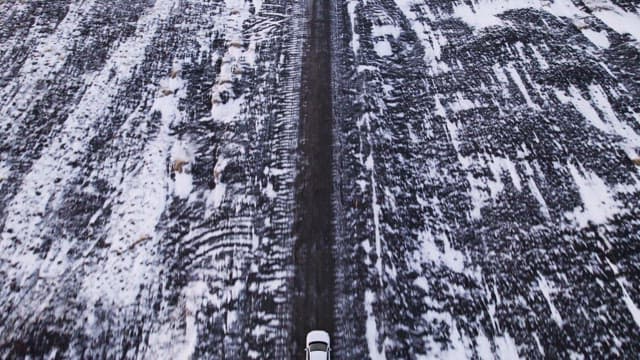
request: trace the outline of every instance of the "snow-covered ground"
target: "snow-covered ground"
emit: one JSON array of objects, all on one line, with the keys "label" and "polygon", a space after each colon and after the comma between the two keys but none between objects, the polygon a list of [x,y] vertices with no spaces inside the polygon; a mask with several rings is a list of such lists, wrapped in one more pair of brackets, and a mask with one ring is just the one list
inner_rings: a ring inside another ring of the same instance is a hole
[{"label": "snow-covered ground", "polygon": [[126,2],[96,1],[2,2],[0,18],[0,108],[0,152],[0,357],[215,358],[289,357],[291,339],[283,329],[289,326],[293,199],[296,160],[298,95],[302,34],[302,3],[282,1],[185,1],[165,0]]},{"label": "snow-covered ground", "polygon": [[392,0],[347,0],[336,6],[345,38],[336,38],[339,69],[337,133],[339,137],[336,166],[338,174],[336,259],[340,298],[335,312],[338,325],[334,343],[338,352],[347,358],[396,359],[400,358],[449,359],[627,357],[640,352],[640,327],[637,321],[640,301],[640,210],[640,170],[631,161],[640,158],[640,84],[638,74],[640,6],[629,1],[513,0]]},{"label": "snow-covered ground", "polygon": [[[334,129],[335,331],[331,334],[335,359],[631,358],[640,352],[640,67],[640,5],[631,0],[334,0],[332,64]],[[305,7],[312,2],[299,0],[139,0],[0,1],[0,358],[253,358],[294,359],[292,324],[294,261],[295,183],[298,160],[302,53],[306,31]]]}]

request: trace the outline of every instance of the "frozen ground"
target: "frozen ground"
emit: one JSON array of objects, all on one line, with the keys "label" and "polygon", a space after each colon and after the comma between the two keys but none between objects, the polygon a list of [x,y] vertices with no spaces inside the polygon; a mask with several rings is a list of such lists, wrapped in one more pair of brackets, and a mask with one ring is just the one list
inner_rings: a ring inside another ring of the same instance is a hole
[{"label": "frozen ground", "polygon": [[[640,352],[640,171],[640,96],[640,4],[632,0],[336,0],[317,22],[309,21],[315,1],[287,0],[0,1],[0,358],[274,358],[297,358],[303,311],[293,311],[307,293],[333,287],[333,301],[309,301],[310,320],[331,326],[335,359],[577,358],[630,357]],[[324,240],[333,245],[333,270],[314,260],[301,274],[295,266],[318,249],[330,259]],[[313,132],[333,130],[332,157],[327,144]],[[333,86],[331,102],[320,85],[304,83],[315,78]],[[308,36],[320,26],[330,27],[331,34]],[[334,163],[330,172],[325,164],[308,163],[311,158]],[[311,197],[299,193],[310,178]],[[334,210],[304,215],[327,207],[330,196]],[[308,111],[319,112],[307,128]]]},{"label": "frozen ground", "polygon": [[398,359],[403,358],[552,358],[629,357],[640,352],[638,309],[640,302],[640,173],[631,160],[640,158],[639,3],[615,1],[528,0],[524,1],[348,0],[336,7],[344,37],[338,37],[340,52],[336,98],[339,184],[336,196],[338,231],[335,243],[338,282],[336,316],[336,346],[346,358]]},{"label": "frozen ground", "polygon": [[291,228],[297,123],[300,53],[301,4],[285,1],[90,1],[2,2],[0,16],[1,107],[0,176],[0,357],[179,358],[217,358],[288,357],[292,233]]}]

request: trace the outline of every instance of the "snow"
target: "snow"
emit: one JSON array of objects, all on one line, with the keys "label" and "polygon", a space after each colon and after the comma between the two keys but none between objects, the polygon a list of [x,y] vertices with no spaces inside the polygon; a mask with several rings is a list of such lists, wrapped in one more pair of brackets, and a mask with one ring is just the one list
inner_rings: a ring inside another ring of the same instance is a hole
[{"label": "snow", "polygon": [[556,322],[559,327],[562,327],[563,321],[561,316],[554,304],[551,298],[552,293],[555,293],[556,291],[546,279],[544,276],[540,275],[538,278],[538,284],[539,288],[548,304],[551,312],[552,319]]},{"label": "snow", "polygon": [[[6,124],[13,119],[22,117],[32,105],[34,101],[41,92],[37,91],[38,83],[60,71],[71,51],[70,43],[74,41],[74,34],[84,16],[94,6],[95,0],[70,4],[68,11],[64,18],[50,35],[38,38],[40,34],[35,28],[31,29],[27,37],[17,40],[25,44],[34,41],[38,41],[29,55],[29,61],[26,61],[20,69],[18,76],[10,86],[3,86],[0,90],[0,99],[14,98],[15,102],[7,101],[4,106],[0,109],[0,113],[12,115],[0,117],[0,128],[6,129]],[[4,40],[2,45],[16,45],[15,43]],[[15,96],[15,91],[20,91],[20,96]]]},{"label": "snow", "polygon": [[[20,64],[3,69],[7,93],[15,92],[16,106],[8,105],[10,116],[0,118],[1,123],[13,122],[10,135],[3,132],[0,177],[11,175],[12,184],[0,178],[1,203],[0,271],[18,290],[3,288],[3,308],[12,310],[1,326],[15,338],[38,342],[44,328],[71,342],[60,349],[57,343],[45,343],[43,356],[78,357],[80,347],[87,357],[191,358],[202,348],[209,357],[233,338],[262,346],[290,324],[282,309],[288,307],[287,286],[292,275],[288,264],[295,170],[299,73],[303,5],[295,3],[284,6],[253,1],[260,15],[249,20],[251,2],[170,1],[158,0],[108,7],[91,1],[26,3],[25,14],[2,13],[22,23],[1,25],[0,33],[18,25],[15,38],[25,43],[0,47],[23,51],[26,74],[19,75]],[[242,281],[231,282],[230,278],[247,279],[247,264],[261,272],[267,260],[271,279],[254,281],[260,294],[275,301],[276,307],[258,305],[255,322],[264,324],[266,336],[253,338],[247,322],[234,307],[249,287]],[[211,325],[224,332],[225,344],[202,346],[211,335],[201,332],[203,307],[213,312]],[[265,189],[268,196],[256,204],[263,178],[254,164],[275,164]],[[209,95],[230,95],[230,102],[214,103],[211,115],[201,113]],[[84,57],[76,51],[85,39],[95,43],[97,53]],[[250,137],[252,154],[249,162],[241,152],[226,151],[232,146],[244,145]],[[229,161],[245,178],[221,175]],[[288,358],[286,346],[277,342],[273,358]],[[256,252],[268,252],[269,259],[249,258],[248,242]],[[184,75],[170,67],[172,59],[185,60]],[[188,275],[178,283],[167,283],[171,273]],[[222,63],[219,77],[212,71],[218,57]],[[15,11],[19,5],[3,3],[0,8]],[[144,332],[143,340],[127,330],[134,328]],[[3,91],[2,106],[13,102]],[[95,34],[108,34],[109,39],[92,39]],[[202,242],[190,235],[201,230]],[[2,348],[0,358],[14,350]],[[271,128],[255,131],[262,122]],[[39,54],[39,41],[48,42]],[[35,134],[16,135],[33,129]],[[22,154],[20,147],[33,146]],[[251,70],[251,78],[240,78]],[[220,206],[226,200],[230,208]]]},{"label": "snow", "polygon": [[606,49],[610,47],[610,43],[608,39],[607,32],[603,30],[604,31],[596,31],[589,29],[582,29],[581,32],[594,44],[602,48]]},{"label": "snow", "polygon": [[237,121],[239,115],[241,111],[241,107],[245,100],[243,95],[237,97],[233,90],[233,82],[242,77],[242,69],[250,63],[254,58],[255,47],[247,49],[243,46],[242,27],[245,22],[251,15],[249,9],[250,3],[239,0],[225,0],[225,10],[223,14],[222,28],[226,30],[227,38],[226,44],[227,48],[222,58],[221,67],[212,90],[212,107],[211,114],[214,119],[222,123],[231,123]]},{"label": "snow", "polygon": [[540,206],[540,210],[544,217],[548,219],[550,219],[550,215],[548,206],[535,181],[533,178],[529,178],[528,181],[529,188],[532,194],[538,202]]},{"label": "snow", "polygon": [[537,334],[534,332],[532,335],[535,341],[536,345],[537,348],[539,352],[543,357],[545,356],[545,352],[543,347]]},{"label": "snow", "polygon": [[187,198],[191,192],[193,188],[193,183],[191,174],[181,173],[177,173],[175,176],[175,193],[178,197],[183,198]]},{"label": "snow", "polygon": [[[425,230],[418,235],[418,239],[422,245],[422,254],[423,260],[429,261],[439,265],[444,266],[455,272],[461,273],[464,269],[464,254],[461,252],[452,248],[446,235],[442,235],[437,237],[432,234],[429,230]],[[441,251],[439,246],[437,245],[436,240],[438,240],[443,244],[443,248]]]},{"label": "snow", "polygon": [[467,110],[470,110],[474,108],[481,107],[480,103],[472,101],[466,98],[462,92],[456,92],[455,97],[448,105],[451,110],[455,113]]},{"label": "snow", "polygon": [[398,26],[390,24],[386,24],[384,25],[374,25],[372,28],[372,36],[375,37],[383,37],[387,35],[389,35],[393,36],[396,40],[399,36],[401,32],[401,30]]},{"label": "snow", "polygon": [[385,39],[377,42],[374,45],[374,49],[378,55],[378,56],[382,57],[385,56],[389,56],[393,54],[390,43]]},{"label": "snow", "polygon": [[[140,253],[139,248],[158,241],[159,236],[156,232],[156,227],[169,201],[170,183],[166,160],[171,156],[188,158],[185,150],[178,145],[171,146],[174,140],[170,132],[170,125],[181,121],[182,114],[178,109],[179,91],[185,84],[179,77],[162,79],[154,102],[150,110],[149,117],[155,112],[160,112],[160,131],[145,148],[136,171],[127,174],[119,185],[119,195],[114,201],[108,227],[107,243],[111,244],[110,248],[111,254],[106,260],[102,271],[94,271],[83,281],[82,292],[89,300],[89,304],[94,304],[99,300],[124,306],[133,304],[142,284],[147,283],[149,274],[153,274],[153,260],[147,257],[149,252]],[[190,179],[181,178],[176,172],[176,195],[183,197],[190,192]],[[179,73],[180,65],[175,64],[172,72]],[[165,95],[164,90],[169,90],[172,95]]]},{"label": "snow", "polygon": [[[509,10],[531,8],[547,11],[557,17],[566,17],[578,22],[590,15],[579,9],[571,1],[523,0],[476,0],[469,5],[465,3],[459,4],[454,7],[453,14],[478,30],[490,26],[502,26],[507,25],[497,16]],[[640,42],[640,14],[632,12],[627,12],[607,0],[589,0],[584,2],[591,10],[590,14],[598,18],[613,30],[621,34],[627,33]],[[610,46],[605,32],[598,32],[587,29],[582,29],[583,34],[599,47],[606,48]]]},{"label": "snow", "polygon": [[[177,172],[173,175],[175,176],[174,185],[174,193],[179,197],[183,199],[187,198],[193,189],[193,177],[191,174],[184,172]],[[173,163],[176,163],[176,161],[182,161],[180,160],[174,160]]]},{"label": "snow", "polygon": [[224,200],[226,189],[226,184],[222,183],[217,183],[214,189],[209,192],[209,196],[207,198],[207,206],[214,208],[219,208]]},{"label": "snow", "polygon": [[[185,144],[181,141],[176,141],[171,148],[171,165],[172,163],[175,178],[174,183],[174,191],[175,195],[181,198],[187,198],[193,189],[193,179],[190,171],[191,165],[194,161],[191,151],[188,151]],[[176,165],[182,168],[180,169],[175,169]]]},{"label": "snow", "polygon": [[469,173],[465,176],[469,184],[469,190],[468,195],[470,199],[472,207],[469,212],[469,215],[474,219],[479,219],[481,216],[481,209],[484,205],[488,197],[485,190],[484,191],[485,184],[482,179],[478,179],[471,174]]},{"label": "snow", "polygon": [[482,330],[480,329],[477,338],[476,336],[476,341],[477,345],[476,349],[478,353],[478,357],[483,360],[493,360],[494,358],[493,353],[491,349],[491,344],[489,340]]},{"label": "snow", "polygon": [[357,72],[359,73],[367,71],[372,72],[380,71],[378,70],[380,69],[376,66],[368,65],[358,65],[356,69]]},{"label": "snow", "polygon": [[529,8],[545,10],[558,17],[564,17],[573,18],[579,16],[584,17],[586,14],[580,10],[570,1],[523,0],[480,0],[472,2],[471,6],[464,3],[455,6],[453,12],[454,16],[460,18],[465,22],[477,29],[480,29],[491,26],[501,26],[506,24],[497,16],[507,11]]},{"label": "snow", "polygon": [[596,224],[603,224],[610,218],[621,210],[621,206],[613,197],[608,187],[603,180],[594,173],[588,171],[580,166],[580,169],[570,162],[567,166],[578,190],[583,205],[578,207],[574,210],[566,214],[567,217],[574,220],[581,227],[587,226],[589,222]]},{"label": "snow", "polygon": [[382,249],[382,236],[380,230],[380,225],[381,207],[377,200],[377,183],[375,177],[373,158],[371,154],[367,157],[366,166],[369,171],[370,169],[370,182],[372,190],[371,206],[373,210],[374,236],[375,251],[377,256],[376,263],[376,267],[378,271],[378,275],[381,280],[383,275],[382,256],[383,258]]},{"label": "snow", "polygon": [[468,194],[473,205],[469,215],[475,219],[481,218],[481,209],[493,199],[497,198],[499,194],[506,190],[502,179],[505,172],[508,174],[515,189],[518,191],[522,191],[522,180],[515,163],[508,158],[501,157],[488,154],[479,154],[478,158],[474,157],[461,156],[458,152],[458,159],[462,168],[468,171],[477,167],[489,168],[491,176],[474,176],[471,172],[467,172],[466,177],[470,188]]},{"label": "snow", "polygon": [[[450,344],[448,344],[446,349],[439,351],[435,357],[439,359],[447,360],[466,359],[471,358],[472,353],[465,342],[465,340],[460,333],[458,328],[453,320],[449,319],[447,322],[449,323],[451,329],[449,335]],[[438,345],[434,344],[433,348],[437,349]]]},{"label": "snow", "polygon": [[441,96],[437,95],[435,97],[434,95],[435,110],[434,114],[446,118],[446,111],[440,101],[440,97]]},{"label": "snow", "polygon": [[390,44],[386,37],[389,35],[396,39],[399,37],[401,30],[400,28],[392,24],[387,24],[383,25],[374,25],[372,28],[372,36],[375,39],[374,48],[379,57],[389,56],[393,54],[393,52]]},{"label": "snow", "polygon": [[[629,148],[634,142],[634,111],[621,106],[635,98],[620,86],[621,69],[612,67],[609,76],[595,64],[597,76],[582,78],[580,70],[555,78],[569,64],[586,60],[583,66],[592,67],[592,60],[610,65],[605,50],[611,31],[587,13],[588,9],[571,1],[504,0],[456,1],[450,3],[416,0],[394,0],[401,14],[369,0],[351,8],[352,16],[369,19],[372,31],[368,44],[375,52],[348,58],[356,69],[375,72],[350,74],[345,82],[354,95],[348,98],[357,105],[346,104],[356,115],[345,120],[347,148],[340,161],[352,162],[358,177],[347,188],[353,192],[347,201],[358,201],[345,224],[362,223],[371,234],[380,225],[384,258],[384,292],[366,283],[367,346],[373,357],[378,356],[380,343],[390,355],[420,347],[421,353],[411,355],[419,359],[456,358],[510,359],[543,355],[551,350],[549,335],[560,328],[573,327],[572,299],[593,294],[584,283],[571,284],[572,297],[563,292],[568,277],[581,266],[581,260],[563,255],[574,250],[573,242],[584,244],[584,226],[593,219],[606,234],[620,231],[618,214],[627,227],[636,227],[623,217],[632,213],[621,208],[636,201],[637,191],[628,164],[619,165],[621,137]],[[364,234],[352,245],[365,255],[360,268],[367,268],[369,279],[376,279],[376,243]],[[378,304],[402,304],[417,293],[424,298],[411,303],[423,307],[415,314],[373,311],[374,293]],[[451,310],[459,301],[481,301],[487,308],[482,310],[485,322]],[[543,275],[536,275],[525,284],[518,283],[529,273],[509,270],[527,265],[532,257]],[[374,28],[381,23],[401,24],[406,34],[397,38]],[[540,11],[520,12],[522,22],[500,19],[504,11],[529,8]],[[419,330],[420,345],[408,335],[406,340],[385,335]],[[523,287],[543,305],[531,308],[528,297],[513,289]],[[475,291],[481,272],[491,277],[485,290]],[[371,184],[376,182],[378,204],[369,200]],[[361,111],[376,112],[367,122],[358,118]],[[505,40],[493,50],[484,46],[486,41]],[[386,41],[391,44],[396,56],[385,58]],[[445,73],[439,68],[443,58],[453,70]],[[433,328],[443,329],[437,340],[429,337]],[[403,219],[408,215],[425,218],[415,223]],[[408,276],[410,287],[394,282]],[[521,323],[522,317],[532,317],[534,325]],[[416,71],[401,72],[402,67],[416,65]],[[603,292],[593,296],[616,302]],[[631,341],[620,336],[621,349]],[[348,277],[350,283],[358,284],[358,276]],[[443,193],[451,203],[441,204]],[[478,292],[483,292],[486,298],[477,300]],[[472,27],[459,26],[461,19]],[[363,45],[366,27],[361,27]],[[391,84],[397,91],[385,91]],[[619,315],[620,310],[606,310]]]},{"label": "snow", "polygon": [[611,105],[608,100],[607,96],[604,91],[600,85],[590,84],[589,87],[589,93],[593,102],[599,110],[603,113],[605,118],[609,123],[618,125],[615,126],[620,133],[624,133],[628,131],[634,131],[626,127],[621,129],[621,124],[619,125],[619,121]]},{"label": "snow", "polygon": [[277,197],[277,193],[275,191],[272,183],[268,181],[267,185],[263,191],[266,196],[271,199],[275,199]]},{"label": "snow", "polygon": [[378,338],[379,336],[376,323],[376,318],[373,309],[373,304],[375,300],[375,294],[370,290],[365,290],[364,303],[367,319],[366,320],[366,338],[368,349],[368,353],[372,360],[385,360],[386,356],[384,350],[384,346],[380,347],[378,345]]},{"label": "snow", "polygon": [[255,6],[255,12],[259,14],[262,8],[263,0],[253,0],[254,8]]},{"label": "snow", "polygon": [[179,309],[174,310],[173,316],[180,320],[184,320],[184,330],[171,328],[172,324],[163,324],[158,330],[150,332],[148,343],[149,345],[144,354],[146,358],[155,358],[164,357],[183,360],[191,359],[196,348],[198,337],[197,326],[195,321],[198,308],[201,302],[205,300],[208,289],[207,284],[202,281],[192,281],[181,292]]},{"label": "snow", "polygon": [[[456,151],[459,151],[460,142],[458,138],[458,126],[454,122],[450,121],[448,117],[445,117],[445,124],[449,134],[450,140]],[[436,102],[437,108],[442,108],[441,104],[440,106],[438,99]],[[444,111],[443,108],[442,111]]]},{"label": "snow", "polygon": [[427,64],[430,64],[430,73],[434,75],[448,72],[451,70],[446,63],[439,61],[441,56],[441,48],[449,43],[447,38],[443,36],[440,30],[432,29],[428,23],[423,20],[425,16],[429,20],[434,21],[436,18],[427,7],[421,7],[419,14],[410,9],[415,2],[408,0],[395,0],[398,6],[404,15],[409,21],[412,29],[416,34],[422,45],[424,50],[424,59]]},{"label": "snow", "polygon": [[[421,360],[440,359],[445,360],[468,359],[473,358],[473,351],[471,348],[472,344],[470,340],[461,334],[455,321],[449,313],[429,310],[424,316],[425,320],[436,323],[446,324],[449,330],[447,336],[448,341],[446,345],[436,341],[431,338],[426,338],[426,347],[429,351],[425,354],[416,354],[415,358]],[[478,337],[479,342],[488,341],[480,346],[486,346],[480,354],[480,359],[492,359],[491,355],[490,346],[487,338]]]},{"label": "snow", "polygon": [[202,299],[206,296],[208,289],[207,284],[201,281],[194,281],[189,283],[187,287],[183,289],[184,307],[186,322],[184,338],[184,346],[176,358],[180,360],[188,360],[192,358],[197,346],[198,334],[195,320]]},{"label": "snow", "polygon": [[[640,323],[635,280],[615,274],[621,290],[575,281],[587,255],[589,271],[595,272],[603,258],[589,255],[618,253],[637,226],[632,210],[638,196],[638,171],[620,154],[623,147],[630,157],[640,149],[634,96],[620,83],[631,66],[622,55],[611,65],[609,36],[614,31],[637,32],[619,19],[636,19],[608,1],[587,1],[580,11],[568,0],[467,0],[448,4],[419,0],[396,0],[398,7],[371,1],[347,0],[343,4],[351,22],[340,30],[353,33],[339,68],[346,74],[344,98],[345,133],[336,128],[337,174],[349,185],[335,226],[345,226],[349,239],[336,239],[337,251],[348,260],[336,274],[355,296],[336,297],[336,314],[345,310],[361,321],[340,335],[366,337],[352,348],[340,348],[380,360],[409,348],[419,350],[415,358],[513,358],[553,352],[549,337],[562,325],[573,335],[574,317],[602,312],[588,320],[611,333],[580,333],[594,343],[612,345],[612,354],[635,345],[623,331]],[[303,45],[306,34],[293,26],[306,20],[296,15],[296,1],[278,13],[279,5],[256,0],[184,2],[158,0],[150,3],[133,28],[110,46],[92,70],[68,76],[80,89],[48,135],[37,136],[39,150],[26,155],[16,152],[28,142],[9,143],[52,90],[67,89],[58,73],[72,58],[74,31],[99,8],[90,1],[70,3],[67,15],[56,28],[32,26],[24,42],[27,49],[25,65],[6,72],[0,129],[14,121],[2,145],[19,154],[0,154],[0,189],[7,202],[1,204],[0,271],[7,279],[16,278],[19,291],[4,290],[15,330],[24,319],[29,342],[38,336],[40,312],[53,311],[56,319],[44,325],[75,341],[61,357],[72,357],[77,348],[102,351],[106,335],[113,340],[112,357],[127,357],[116,344],[139,345],[137,357],[187,359],[199,354],[206,358],[221,348],[239,348],[239,356],[257,358],[283,343],[289,324],[291,234],[299,101],[299,55],[289,51]],[[566,17],[557,24],[532,11],[525,26],[499,19],[504,10],[527,7]],[[543,79],[584,56],[588,67],[595,63],[598,76],[581,79],[579,71],[556,82]],[[476,35],[489,30],[497,36],[514,34],[521,40],[497,49],[495,58]],[[172,57],[190,62],[186,76],[161,77]],[[289,77],[292,90],[282,105],[279,90],[261,79]],[[63,216],[68,204],[99,199],[76,219]],[[180,97],[194,91],[212,102],[211,113],[202,114],[197,101]],[[132,109],[105,135],[111,109]],[[138,344],[127,330],[143,319],[144,344]],[[49,250],[33,251],[53,233],[58,236]],[[512,272],[530,259],[535,258],[535,271]],[[98,129],[109,145],[93,153]],[[597,244],[592,241],[590,223],[598,224]],[[295,39],[290,45],[281,43],[280,32]],[[601,30],[597,17],[617,28]],[[574,302],[586,295],[592,299],[574,309]],[[55,87],[39,89],[51,76]],[[247,316],[243,312],[248,302],[256,311]],[[212,74],[210,64],[220,64],[220,73]],[[470,29],[451,17],[475,24]],[[619,319],[620,326],[608,326],[611,318]],[[56,318],[70,306],[67,318]],[[534,296],[541,306],[528,306]],[[590,305],[614,304],[600,310]],[[418,305],[403,313],[402,305]],[[2,43],[0,53],[14,44]],[[558,136],[544,137],[549,128]],[[165,283],[186,274],[178,283]],[[391,314],[386,305],[399,307]]]},{"label": "snow", "polygon": [[356,23],[356,17],[355,10],[358,4],[358,0],[350,0],[347,4],[347,8],[350,20],[351,29],[352,37],[350,44],[354,54],[357,56],[359,49],[360,44],[359,39],[359,33],[358,35],[355,29]]},{"label": "snow", "polygon": [[492,68],[497,80],[504,85],[508,85],[506,86],[502,86],[501,92],[502,92],[503,97],[508,98],[509,96],[509,91],[508,86],[510,82],[509,79],[500,64],[496,63]]},{"label": "snow", "polygon": [[10,167],[5,162],[1,161],[0,162],[0,186],[2,186],[6,179],[9,177],[10,173]]},{"label": "snow", "polygon": [[602,86],[595,84],[590,84],[588,88],[591,101],[603,116],[607,123],[605,126],[608,132],[622,137],[626,140],[625,145],[625,150],[630,158],[634,158],[640,155],[633,149],[640,144],[640,135],[630,126],[618,118]]},{"label": "snow", "polygon": [[494,339],[496,347],[496,352],[499,359],[507,359],[511,360],[520,358],[518,354],[517,347],[514,339],[510,336],[508,332],[504,332],[503,336],[499,336]]},{"label": "snow", "polygon": [[[35,242],[48,232],[42,222],[48,207],[56,208],[60,200],[58,196],[60,189],[76,175],[77,171],[69,164],[80,159],[87,150],[88,141],[93,135],[91,129],[117,94],[119,84],[123,84],[132,75],[131,70],[144,59],[145,44],[149,43],[161,19],[168,17],[174,1],[158,0],[151,11],[143,16],[138,22],[135,35],[122,43],[110,53],[109,59],[101,71],[96,74],[86,92],[62,126],[58,136],[51,140],[39,159],[35,162],[26,176],[18,193],[6,210],[7,216],[4,230],[11,229],[22,238],[31,239]],[[11,256],[16,265],[16,276],[19,280],[22,275],[31,274],[40,263],[30,250],[22,249],[18,255],[11,235],[3,231],[0,243],[0,248],[4,254]],[[72,239],[60,239],[61,244]],[[132,299],[130,294],[124,298]],[[31,196],[37,193],[41,196]],[[135,280],[130,285],[135,286]],[[164,171],[164,159],[162,165]]]},{"label": "snow", "polygon": [[[618,283],[621,288],[623,296],[622,299],[631,315],[634,322],[640,329],[640,309],[634,302],[626,289],[625,284],[628,281],[623,277],[615,277]],[[614,273],[618,273],[617,269]]]},{"label": "snow", "polygon": [[625,11],[608,0],[585,0],[584,3],[592,9],[592,14],[602,21],[612,29],[620,34],[629,33],[636,41],[640,41],[640,20],[640,16],[638,13],[628,12]]},{"label": "snow", "polygon": [[509,174],[513,184],[517,191],[522,191],[521,179],[516,168],[514,163],[510,159],[496,156],[490,156],[490,161],[487,163],[496,181],[501,184],[497,186],[499,190],[491,194],[495,197],[504,187],[501,183],[502,172],[505,171]]}]

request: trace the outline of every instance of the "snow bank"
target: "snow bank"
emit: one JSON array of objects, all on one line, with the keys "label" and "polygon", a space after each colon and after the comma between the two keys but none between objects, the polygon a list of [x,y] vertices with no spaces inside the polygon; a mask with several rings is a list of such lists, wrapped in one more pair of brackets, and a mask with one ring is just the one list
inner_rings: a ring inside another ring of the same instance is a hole
[{"label": "snow bank", "polygon": [[618,278],[619,284],[623,293],[623,301],[627,307],[636,325],[640,328],[640,309],[634,302],[631,298],[623,282],[625,280],[622,278]]}]

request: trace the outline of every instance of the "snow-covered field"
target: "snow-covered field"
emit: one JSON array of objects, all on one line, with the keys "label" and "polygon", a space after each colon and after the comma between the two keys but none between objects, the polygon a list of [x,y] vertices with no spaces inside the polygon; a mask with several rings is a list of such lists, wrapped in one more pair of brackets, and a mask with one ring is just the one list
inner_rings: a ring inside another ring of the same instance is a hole
[{"label": "snow-covered field", "polygon": [[0,14],[0,107],[0,311],[0,357],[179,358],[214,358],[289,357],[289,282],[291,270],[293,187],[296,160],[298,95],[303,4],[284,1],[110,1],[2,2]]},{"label": "snow-covered field", "polygon": [[[335,325],[332,340],[335,359],[397,359],[630,358],[640,353],[640,4],[631,0],[333,0],[333,78]],[[301,70],[306,29],[305,8],[313,2],[298,0],[64,0],[0,2],[0,358],[281,359],[296,358],[292,320],[296,199],[299,138]]]},{"label": "snow-covered field", "polygon": [[341,176],[336,197],[337,218],[336,261],[339,280],[336,347],[348,358],[397,359],[402,358],[479,359],[629,357],[640,352],[640,251],[640,170],[631,161],[640,158],[639,4],[625,1],[511,0],[346,0],[335,8],[345,36],[337,39],[340,57],[336,133],[340,138],[336,165]]}]

